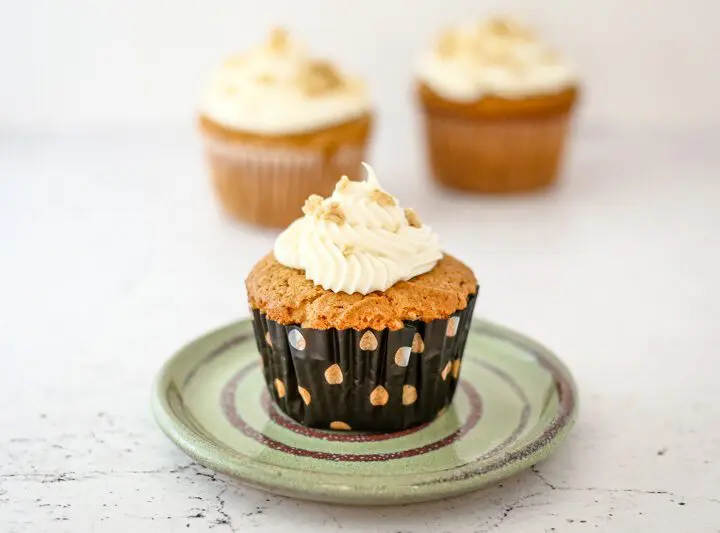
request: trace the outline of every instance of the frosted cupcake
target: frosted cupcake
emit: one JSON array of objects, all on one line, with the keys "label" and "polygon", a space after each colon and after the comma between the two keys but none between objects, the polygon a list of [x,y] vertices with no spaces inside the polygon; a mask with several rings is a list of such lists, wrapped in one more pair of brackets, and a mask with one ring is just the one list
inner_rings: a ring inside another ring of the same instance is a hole
[{"label": "frosted cupcake", "polygon": [[299,215],[304,201],[310,194],[329,194],[339,174],[357,177],[371,129],[371,107],[368,93],[362,80],[344,74],[328,62],[310,57],[303,46],[291,40],[285,31],[278,29],[271,33],[267,42],[250,52],[229,58],[212,76],[203,94],[200,106],[200,128],[203,134],[206,152],[217,195],[226,210],[237,218],[262,225],[284,227]]},{"label": "frosted cupcake", "polygon": [[343,177],[329,198],[311,196],[303,208],[305,214],[278,237],[273,252],[259,261],[246,280],[258,348],[262,356],[267,386],[277,405],[289,416],[307,426],[339,430],[397,431],[432,420],[452,400],[460,374],[461,363],[477,292],[477,282],[471,270],[460,261],[441,252],[437,237],[412,209],[402,209],[395,198],[382,189],[370,167],[366,182],[353,182]]},{"label": "frosted cupcake", "polygon": [[444,32],[434,46],[421,60],[417,74],[419,100],[424,113],[427,150],[433,174],[438,181],[451,187],[482,192],[500,193],[527,190],[545,186],[553,182],[558,174],[573,108],[578,96],[578,81],[576,75],[564,59],[535,37],[530,30],[512,20],[495,19],[479,23],[455,27]]}]

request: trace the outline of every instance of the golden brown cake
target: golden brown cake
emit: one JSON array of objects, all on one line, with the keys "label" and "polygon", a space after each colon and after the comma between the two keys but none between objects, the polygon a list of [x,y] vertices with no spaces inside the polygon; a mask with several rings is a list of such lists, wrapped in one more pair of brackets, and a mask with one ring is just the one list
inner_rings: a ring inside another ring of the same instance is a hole
[{"label": "golden brown cake", "polygon": [[401,329],[405,321],[419,320],[427,322],[437,319],[446,319],[455,312],[466,308],[469,296],[477,292],[477,281],[471,270],[456,258],[445,254],[430,271],[406,281],[399,281],[384,292],[376,291],[368,294],[337,292],[324,289],[306,278],[303,271],[286,267],[279,263],[271,253],[258,262],[248,276],[246,284],[250,306],[265,314],[270,319],[284,325],[298,324],[305,328],[326,329],[330,328],[363,330],[369,328],[380,330],[387,328],[393,330]]},{"label": "golden brown cake", "polygon": [[490,193],[503,193],[521,191],[547,186],[557,178],[563,155],[573,109],[578,99],[579,87],[575,75],[559,56],[537,40],[528,29],[510,20],[494,19],[477,24],[453,28],[442,35],[435,47],[425,58],[420,69],[417,95],[423,114],[426,137],[426,149],[433,175],[442,184],[459,189]]},{"label": "golden brown cake", "polygon": [[[300,207],[310,194],[328,195],[339,175],[348,175],[352,180],[357,178],[371,129],[372,116],[368,113],[352,121],[311,132],[271,136],[227,129],[204,116],[200,117],[199,124],[205,139],[205,149],[216,194],[226,211],[239,219],[266,226],[284,227],[301,214]],[[280,157],[275,164],[263,159],[262,153]],[[262,160],[254,163],[247,157],[252,152]]]},{"label": "golden brown cake", "polygon": [[309,194],[328,194],[338,175],[357,176],[370,134],[372,119],[369,98],[363,82],[340,72],[333,64],[309,57],[301,45],[292,41],[284,30],[274,30],[264,45],[248,53],[229,58],[212,77],[204,93],[200,107],[199,127],[204,139],[205,150],[216,193],[226,212],[242,220],[266,226],[284,227],[299,215],[302,203]]}]

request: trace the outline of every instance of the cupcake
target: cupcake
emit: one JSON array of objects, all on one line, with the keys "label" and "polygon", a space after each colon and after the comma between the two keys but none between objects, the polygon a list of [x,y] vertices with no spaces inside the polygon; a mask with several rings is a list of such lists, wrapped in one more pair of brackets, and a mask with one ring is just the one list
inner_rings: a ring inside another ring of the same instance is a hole
[{"label": "cupcake", "polygon": [[531,31],[512,20],[494,19],[485,22],[452,28],[444,32],[433,49],[421,60],[418,72],[418,96],[423,111],[427,150],[433,175],[441,183],[454,188],[491,193],[504,193],[545,187],[557,178],[573,109],[578,97],[578,81],[572,69],[559,55],[537,39]]},{"label": "cupcake", "polygon": [[303,46],[291,40],[285,30],[275,29],[262,46],[245,54],[230,57],[212,76],[201,98],[199,124],[217,196],[227,212],[239,219],[266,226],[285,227],[299,215],[304,200],[311,194],[329,194],[339,175],[357,176],[371,129],[372,118],[368,93],[362,80],[344,74],[329,62],[310,57]]},{"label": "cupcake", "polygon": [[412,209],[401,209],[396,198],[382,189],[371,168],[366,166],[369,177],[363,182],[354,182],[343,176],[328,199],[312,194],[303,207],[304,216],[292,223],[276,240],[274,251],[260,260],[251,271],[246,282],[256,338],[269,391],[280,410],[305,426],[337,430],[398,431],[430,421],[451,402],[460,376],[461,363],[478,287],[472,271],[459,260],[441,251],[437,237]]}]

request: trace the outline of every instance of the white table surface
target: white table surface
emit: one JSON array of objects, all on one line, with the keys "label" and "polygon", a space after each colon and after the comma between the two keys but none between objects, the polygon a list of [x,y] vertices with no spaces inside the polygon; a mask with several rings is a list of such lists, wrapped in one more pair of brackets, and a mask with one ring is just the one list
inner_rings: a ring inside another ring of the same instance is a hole
[{"label": "white table surface", "polygon": [[255,260],[272,246],[274,232],[260,232],[227,221],[218,212],[210,193],[194,134],[138,133],[0,135],[0,532],[247,531],[257,529],[313,533],[326,530],[395,532],[664,531],[673,532],[720,531],[720,131],[637,131],[585,133],[576,140],[562,186],[546,195],[512,199],[479,199],[443,192],[426,181],[416,157],[404,166],[402,153],[378,150],[376,170],[385,184],[438,231],[446,248],[473,266],[484,288],[476,312],[527,333],[554,349],[573,370],[580,389],[580,420],[566,444],[547,462],[498,486],[462,497],[424,505],[389,508],[348,508],[291,500],[246,488],[191,462],[156,427],[149,408],[151,381],[164,360],[187,340],[247,314],[243,278]]}]

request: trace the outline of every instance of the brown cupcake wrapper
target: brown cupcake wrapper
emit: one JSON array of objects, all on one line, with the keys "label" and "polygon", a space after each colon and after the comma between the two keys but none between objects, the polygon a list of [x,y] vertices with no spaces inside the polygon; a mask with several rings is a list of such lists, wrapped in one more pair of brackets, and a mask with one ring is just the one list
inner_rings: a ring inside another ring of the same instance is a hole
[{"label": "brown cupcake wrapper", "polygon": [[224,209],[234,217],[247,222],[272,227],[285,227],[301,215],[301,207],[310,194],[328,196],[341,175],[348,175],[352,180],[357,178],[364,158],[365,144],[344,144],[331,151],[324,150],[318,147],[276,147],[265,145],[256,145],[233,139],[225,139],[204,133],[205,151],[216,193]]},{"label": "brown cupcake wrapper", "polygon": [[541,116],[489,119],[462,116],[425,110],[425,126],[427,151],[434,178],[444,185],[458,189],[489,193],[510,193],[546,187],[557,179],[567,139],[572,111]]},{"label": "brown cupcake wrapper", "polygon": [[262,357],[265,379],[274,402],[284,413],[305,426],[329,429],[391,432],[406,429],[433,420],[452,400],[459,380],[462,358],[472,318],[476,295],[470,295],[467,307],[448,318],[429,322],[409,321],[399,330],[311,329],[295,325],[285,326],[269,319],[257,309],[253,310],[253,323],[258,349]]}]

